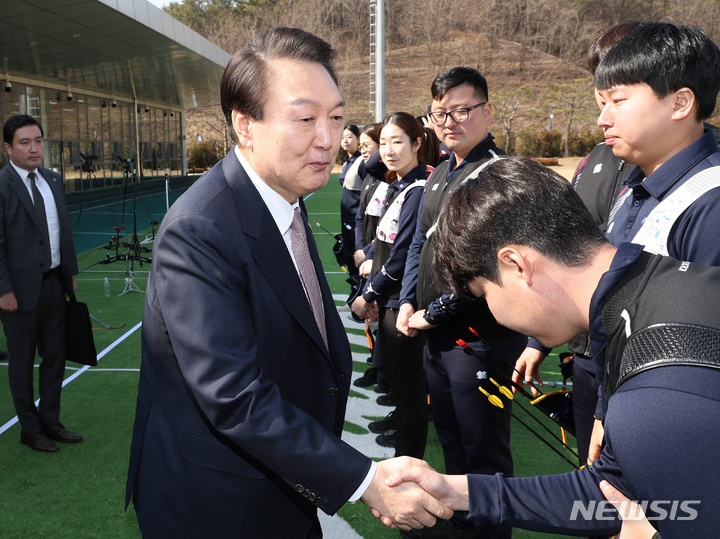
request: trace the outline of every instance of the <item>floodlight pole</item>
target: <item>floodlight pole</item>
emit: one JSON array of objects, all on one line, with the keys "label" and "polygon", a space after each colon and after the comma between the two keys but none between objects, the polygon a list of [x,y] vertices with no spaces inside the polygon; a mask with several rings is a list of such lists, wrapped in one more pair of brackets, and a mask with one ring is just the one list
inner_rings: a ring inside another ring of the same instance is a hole
[{"label": "floodlight pole", "polygon": [[376,6],[376,56],[375,67],[376,73],[375,80],[376,84],[375,91],[375,122],[382,122],[385,117],[385,43],[384,0],[375,0]]}]

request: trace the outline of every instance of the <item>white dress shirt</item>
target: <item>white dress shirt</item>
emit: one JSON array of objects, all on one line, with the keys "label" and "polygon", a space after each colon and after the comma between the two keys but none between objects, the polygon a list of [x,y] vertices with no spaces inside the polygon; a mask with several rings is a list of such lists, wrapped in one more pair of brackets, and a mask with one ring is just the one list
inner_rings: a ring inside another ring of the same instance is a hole
[{"label": "white dress shirt", "polygon": [[[35,169],[36,184],[44,202],[48,228],[52,261],[50,269],[54,269],[59,265],[61,260],[60,249],[60,226],[57,208],[55,200],[47,180],[44,178],[39,169]],[[29,171],[19,168],[11,160],[10,162],[22,180],[28,190],[30,197],[34,205],[34,199],[32,191],[32,184],[28,177]],[[56,181],[53,177],[52,181]]]}]

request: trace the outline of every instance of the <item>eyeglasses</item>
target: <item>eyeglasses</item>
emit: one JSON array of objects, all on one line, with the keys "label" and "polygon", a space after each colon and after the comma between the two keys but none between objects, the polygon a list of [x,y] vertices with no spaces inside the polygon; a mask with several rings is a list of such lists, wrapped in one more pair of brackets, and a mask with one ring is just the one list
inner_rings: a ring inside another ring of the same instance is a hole
[{"label": "eyeglasses", "polygon": [[467,121],[469,117],[469,113],[473,110],[479,107],[483,107],[488,102],[483,102],[473,106],[464,108],[459,108],[446,112],[437,111],[439,112],[431,112],[429,115],[433,123],[437,125],[444,125],[448,115],[457,123],[461,123]]}]

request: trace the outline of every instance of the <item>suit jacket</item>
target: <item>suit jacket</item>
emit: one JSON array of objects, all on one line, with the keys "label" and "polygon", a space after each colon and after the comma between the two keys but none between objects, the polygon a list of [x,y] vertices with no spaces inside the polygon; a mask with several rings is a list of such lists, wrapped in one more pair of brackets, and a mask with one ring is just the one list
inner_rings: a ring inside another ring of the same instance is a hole
[{"label": "suit jacket", "polygon": [[[44,268],[44,252],[43,239],[33,202],[26,186],[12,165],[8,163],[0,172],[0,263],[0,295],[13,292],[17,300],[19,311],[30,311],[36,306],[42,285],[43,275],[49,268]],[[64,290],[68,293],[73,293],[72,276],[79,272],[62,180],[58,174],[46,168],[38,167],[40,172],[50,186],[56,204],[60,227],[60,247],[61,261],[59,266]]]},{"label": "suit jacket", "polygon": [[132,494],[141,531],[146,539],[176,537],[305,538],[317,523],[317,507],[332,515],[349,499],[369,470],[370,460],[340,440],[351,375],[351,353],[312,239],[310,249],[323,296],[327,325],[328,353],[284,241],[263,201],[232,151],[182,196],[168,212],[156,237],[143,319],[141,372],[128,478],[126,504]]}]

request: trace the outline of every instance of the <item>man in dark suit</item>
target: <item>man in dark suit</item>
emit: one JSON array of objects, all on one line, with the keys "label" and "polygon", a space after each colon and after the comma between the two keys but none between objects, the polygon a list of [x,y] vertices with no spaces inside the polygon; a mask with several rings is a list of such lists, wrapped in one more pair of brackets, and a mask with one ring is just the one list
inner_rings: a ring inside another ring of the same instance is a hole
[{"label": "man in dark suit", "polygon": [[335,53],[326,42],[299,29],[276,29],[255,37],[227,66],[221,85],[222,107],[237,146],[171,207],[156,238],[143,319],[142,359],[126,501],[132,496],[141,532],[145,538],[321,538],[317,509],[333,515],[345,502],[360,499],[405,528],[434,524],[434,515],[449,518],[450,511],[413,484],[407,492],[392,491],[383,484],[390,471],[418,460],[404,458],[375,463],[340,440],[351,376],[351,351],[324,275],[301,198],[326,185],[338,151],[343,125],[344,101],[340,95],[332,63]]},{"label": "man in dark suit", "polygon": [[[43,155],[43,132],[40,123],[29,115],[17,115],[8,119],[3,128],[4,146],[11,162],[0,171],[0,317],[3,323],[9,351],[9,384],[21,428],[21,442],[37,451],[56,452],[59,448],[53,441],[69,443],[79,442],[82,437],[65,429],[59,420],[61,389],[65,364],[65,294],[74,294],[77,288],[75,278],[78,271],[77,262],[61,177],[53,171],[40,167]],[[33,392],[33,369],[36,347],[42,357],[39,373],[40,407],[35,407]]]}]

